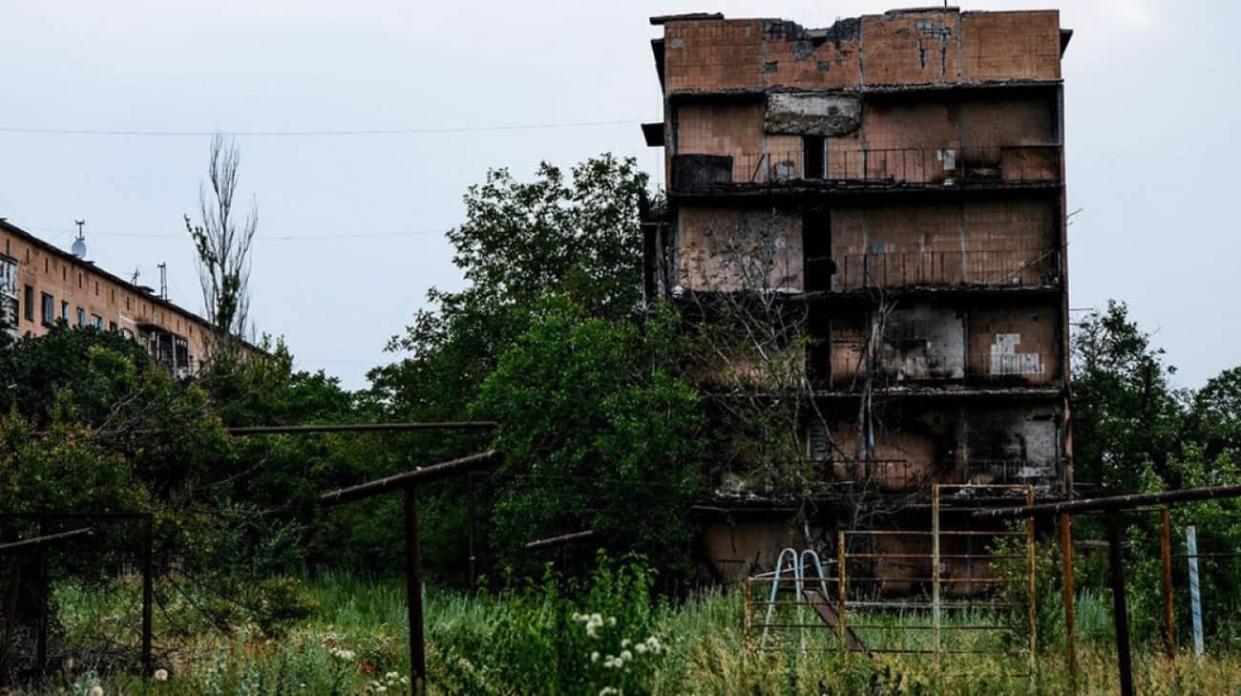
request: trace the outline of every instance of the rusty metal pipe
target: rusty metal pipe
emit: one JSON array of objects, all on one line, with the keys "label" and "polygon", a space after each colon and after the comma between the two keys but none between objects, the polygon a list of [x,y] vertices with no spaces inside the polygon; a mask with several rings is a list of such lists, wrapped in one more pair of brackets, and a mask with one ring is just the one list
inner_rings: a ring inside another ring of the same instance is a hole
[{"label": "rusty metal pipe", "polygon": [[379,494],[403,489],[409,486],[425,484],[475,469],[492,465],[499,460],[500,456],[495,450],[485,452],[428,466],[350,487],[323,494],[319,500],[321,505],[330,506],[353,501]]},{"label": "rusty metal pipe", "polygon": [[12,554],[21,553],[82,536],[88,536],[94,533],[91,528],[81,528],[73,530],[36,537],[6,544],[0,544],[0,554]]},{"label": "rusty metal pipe", "polygon": [[525,544],[525,549],[535,549],[551,547],[566,544],[589,540],[595,537],[595,530],[585,530],[532,541]]},{"label": "rusty metal pipe", "polygon": [[978,510],[972,513],[975,518],[1002,519],[1026,517],[1042,514],[1079,513],[1096,511],[1117,510],[1147,505],[1154,505],[1198,501],[1234,497],[1241,497],[1241,485],[1226,485],[1142,494],[1137,494],[1013,507]]}]

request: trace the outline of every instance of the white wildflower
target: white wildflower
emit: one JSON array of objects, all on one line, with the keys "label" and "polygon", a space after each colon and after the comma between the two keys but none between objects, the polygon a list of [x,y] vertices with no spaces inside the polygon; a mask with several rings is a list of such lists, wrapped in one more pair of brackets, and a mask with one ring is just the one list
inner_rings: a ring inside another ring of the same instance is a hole
[{"label": "white wildflower", "polygon": [[597,651],[593,651],[590,656],[591,663],[597,663],[602,655]]},{"label": "white wildflower", "polygon": [[621,640],[621,648],[625,648],[629,647],[632,643],[631,639],[626,638]]},{"label": "white wildflower", "polygon": [[163,682],[168,680],[169,674],[166,669],[160,668],[155,671],[153,675],[155,680]]},{"label": "white wildflower", "polygon": [[608,625],[613,626],[617,625],[617,621],[616,617],[609,617],[608,620]]},{"label": "white wildflower", "polygon": [[645,643],[640,643],[634,646],[635,651],[639,654],[645,653],[648,649]]},{"label": "white wildflower", "polygon": [[104,696],[104,691],[103,687],[99,685],[95,685],[90,689],[89,694],[91,696]]},{"label": "white wildflower", "polygon": [[599,692],[599,696],[619,696],[620,690],[614,687],[605,687]]},{"label": "white wildflower", "polygon": [[627,650],[621,651],[620,658],[624,661],[629,661],[633,659],[633,655],[631,651]]}]

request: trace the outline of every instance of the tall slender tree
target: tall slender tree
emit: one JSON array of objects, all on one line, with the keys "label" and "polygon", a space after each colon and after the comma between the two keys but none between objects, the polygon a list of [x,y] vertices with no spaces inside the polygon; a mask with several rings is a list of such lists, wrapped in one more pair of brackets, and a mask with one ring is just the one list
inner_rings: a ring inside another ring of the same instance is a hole
[{"label": "tall slender tree", "polygon": [[249,320],[250,251],[257,227],[258,215],[256,202],[252,199],[249,211],[240,220],[235,210],[240,156],[233,140],[217,133],[211,140],[207,181],[200,186],[199,220],[196,225],[189,215],[185,216],[186,228],[195,244],[200,282],[207,317],[214,329],[214,345],[208,347],[210,356],[220,355],[234,356],[240,339],[244,339],[252,329]]}]

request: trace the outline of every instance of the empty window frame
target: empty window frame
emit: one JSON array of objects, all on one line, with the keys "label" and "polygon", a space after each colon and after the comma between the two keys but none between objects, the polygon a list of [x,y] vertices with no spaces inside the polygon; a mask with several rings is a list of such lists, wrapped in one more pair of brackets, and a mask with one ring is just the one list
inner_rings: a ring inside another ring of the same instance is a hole
[{"label": "empty window frame", "polygon": [[52,326],[56,320],[55,309],[55,301],[53,296],[48,293],[41,293],[41,319],[44,326]]}]

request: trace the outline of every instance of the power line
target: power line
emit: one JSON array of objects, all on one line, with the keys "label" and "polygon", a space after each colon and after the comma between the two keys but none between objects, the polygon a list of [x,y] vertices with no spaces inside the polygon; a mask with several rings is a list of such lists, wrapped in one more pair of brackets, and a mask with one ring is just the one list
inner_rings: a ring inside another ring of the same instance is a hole
[{"label": "power line", "polygon": [[[407,237],[433,235],[444,235],[449,227],[439,229],[428,229],[397,232],[321,234],[317,235],[255,235],[254,241],[288,241],[329,240]],[[130,233],[92,230],[90,234],[94,236],[153,239],[190,240],[189,234]],[[72,233],[64,228],[24,225],[29,229],[54,232],[60,234]]]},{"label": "power line", "polygon": [[411,135],[490,132],[629,125],[640,123],[640,119],[617,120],[472,126],[381,129],[321,130],[263,130],[241,131],[186,131],[164,130],[90,129],[67,129],[9,126],[0,126],[0,133],[40,135],[107,136],[130,137],[194,137],[211,136],[219,132],[229,135],[243,137],[337,137]]}]

